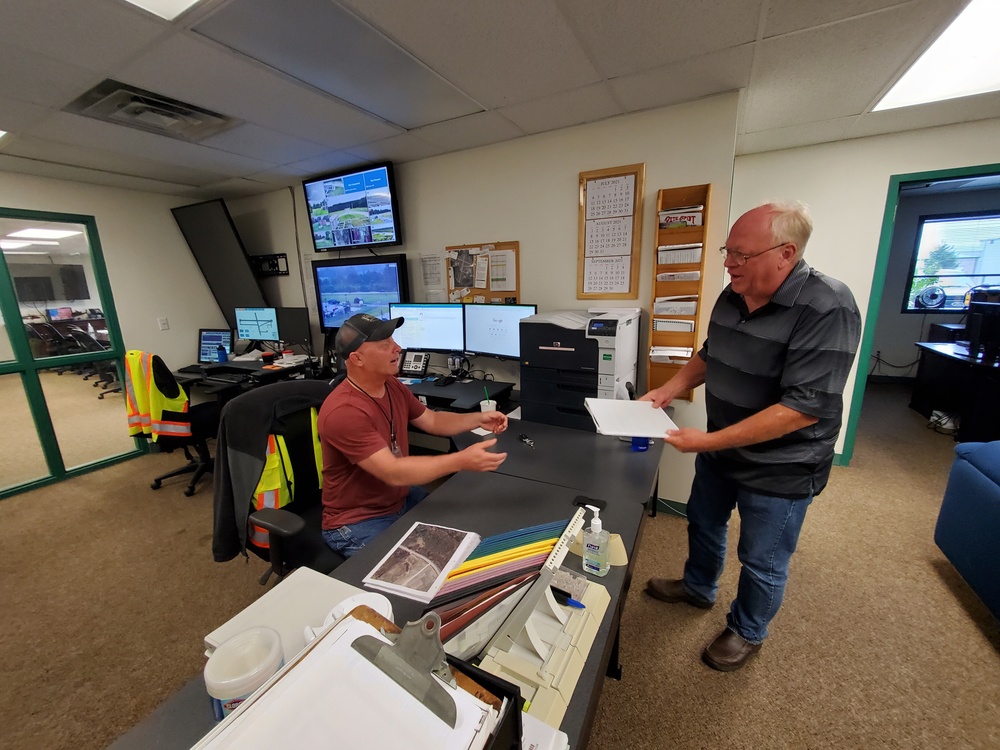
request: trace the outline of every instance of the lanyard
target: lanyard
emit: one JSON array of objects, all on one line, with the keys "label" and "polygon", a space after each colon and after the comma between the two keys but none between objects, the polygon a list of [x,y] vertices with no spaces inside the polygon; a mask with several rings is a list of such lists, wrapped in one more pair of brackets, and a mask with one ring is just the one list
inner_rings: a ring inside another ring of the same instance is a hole
[{"label": "lanyard", "polygon": [[387,383],[385,387],[386,391],[386,395],[389,401],[389,413],[387,414],[384,409],[378,401],[356,383],[348,377],[348,382],[372,401],[387,420],[390,428],[391,445],[390,446],[392,452],[397,455],[400,455],[396,439],[396,434],[394,422],[392,418],[392,403],[391,392]]}]

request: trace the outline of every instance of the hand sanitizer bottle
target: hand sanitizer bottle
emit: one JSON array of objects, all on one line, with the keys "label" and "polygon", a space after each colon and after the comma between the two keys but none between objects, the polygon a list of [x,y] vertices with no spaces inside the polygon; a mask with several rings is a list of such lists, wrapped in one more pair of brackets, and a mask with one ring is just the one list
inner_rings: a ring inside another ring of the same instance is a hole
[{"label": "hand sanitizer bottle", "polygon": [[609,558],[609,545],[610,533],[604,530],[599,514],[599,509],[590,505],[585,506],[593,512],[593,517],[590,528],[584,531],[583,540],[583,571],[598,576],[605,576],[608,572],[610,567]]}]

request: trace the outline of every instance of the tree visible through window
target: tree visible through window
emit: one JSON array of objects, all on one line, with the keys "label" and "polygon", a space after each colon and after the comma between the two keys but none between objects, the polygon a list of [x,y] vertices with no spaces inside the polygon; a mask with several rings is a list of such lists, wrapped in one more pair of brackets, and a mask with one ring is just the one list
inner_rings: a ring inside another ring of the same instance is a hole
[{"label": "tree visible through window", "polygon": [[956,313],[967,310],[971,289],[1000,285],[1000,213],[992,212],[987,214],[968,214],[921,217],[910,278],[903,303],[903,311]]}]

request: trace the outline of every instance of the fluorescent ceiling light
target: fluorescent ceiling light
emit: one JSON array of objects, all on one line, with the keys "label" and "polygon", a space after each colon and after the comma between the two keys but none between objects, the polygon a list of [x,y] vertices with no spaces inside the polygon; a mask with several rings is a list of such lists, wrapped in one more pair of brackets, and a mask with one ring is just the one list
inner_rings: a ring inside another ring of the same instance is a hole
[{"label": "fluorescent ceiling light", "polygon": [[1000,46],[996,42],[1000,29],[1000,4],[994,0],[973,0],[966,8],[891,89],[872,111],[878,111],[967,96],[1000,90]]},{"label": "fluorescent ceiling light", "polygon": [[37,228],[30,228],[8,234],[7,237],[15,237],[25,239],[57,240],[76,235],[82,234],[82,231],[56,230]]},{"label": "fluorescent ceiling light", "polygon": [[0,138],[2,138],[5,134],[6,136],[6,131],[4,131],[0,130]]},{"label": "fluorescent ceiling light", "polygon": [[31,245],[31,242],[12,241],[4,240],[0,240],[0,249],[7,250],[11,250],[23,247],[27,247]]},{"label": "fluorescent ceiling light", "polygon": [[173,20],[194,5],[201,1],[199,0],[125,0],[129,3],[148,11],[169,21]]},{"label": "fluorescent ceiling light", "polygon": [[35,256],[40,255],[48,255],[48,253],[44,251],[26,251],[14,250],[16,251],[5,250],[4,253],[6,255],[31,255]]}]

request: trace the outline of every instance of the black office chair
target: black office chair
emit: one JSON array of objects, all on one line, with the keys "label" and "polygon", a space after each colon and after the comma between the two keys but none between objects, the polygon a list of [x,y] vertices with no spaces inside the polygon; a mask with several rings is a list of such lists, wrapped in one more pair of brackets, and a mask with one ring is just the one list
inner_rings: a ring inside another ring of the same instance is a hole
[{"label": "black office chair", "polygon": [[[297,567],[308,567],[322,573],[330,572],[346,559],[326,545],[321,532],[322,509],[320,471],[316,465],[310,409],[319,407],[332,390],[330,383],[313,380],[291,380],[260,387],[236,397],[224,407],[220,423],[218,442],[219,467],[215,477],[215,525],[213,549],[216,561],[225,561],[249,550],[271,565],[259,582],[265,585],[273,573],[279,580]],[[292,481],[289,502],[279,508],[257,508],[255,492],[263,469],[268,434],[283,435],[291,465]]]},{"label": "black office chair", "polygon": [[[206,474],[213,472],[214,464],[207,441],[215,436],[219,422],[219,407],[217,402],[212,401],[192,406],[189,403],[186,414],[190,422],[190,436],[177,436],[162,434],[156,438],[155,445],[164,452],[172,452],[179,448],[183,450],[187,463],[176,469],[154,478],[150,488],[154,490],[160,489],[164,480],[189,474],[194,474],[184,491],[185,496],[192,496],[195,492],[199,481]],[[170,370],[157,355],[152,355],[151,360],[153,381],[161,393],[168,398],[176,398],[182,391]],[[143,434],[142,437],[152,439],[152,434]]]}]

